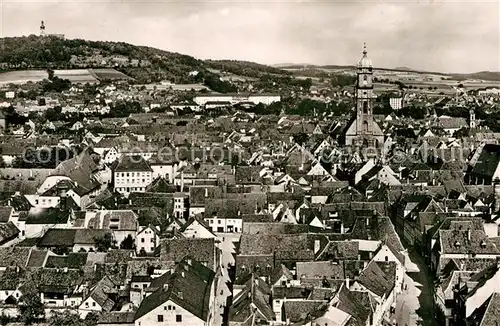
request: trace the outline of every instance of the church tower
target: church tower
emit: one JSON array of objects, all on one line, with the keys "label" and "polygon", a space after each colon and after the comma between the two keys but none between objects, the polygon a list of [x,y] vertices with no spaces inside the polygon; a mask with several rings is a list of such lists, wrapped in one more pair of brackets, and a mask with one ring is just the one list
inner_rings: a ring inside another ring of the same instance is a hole
[{"label": "church tower", "polygon": [[41,21],[40,30],[40,36],[45,36],[45,28],[44,21]]},{"label": "church tower", "polygon": [[470,113],[469,121],[469,125],[471,129],[477,128],[476,127],[476,122],[475,113],[474,109],[472,109],[468,112]]},{"label": "church tower", "polygon": [[373,128],[373,106],[375,99],[373,91],[373,69],[371,61],[367,56],[366,44],[363,51],[363,56],[357,66],[357,71],[356,92],[355,96],[356,100],[356,128],[358,131],[358,135],[369,135]]},{"label": "church tower", "polygon": [[384,140],[383,132],[373,118],[373,109],[376,97],[374,93],[373,78],[373,68],[372,63],[367,54],[366,44],[363,50],[363,55],[357,65],[357,78],[355,88],[355,101],[356,114],[346,133],[346,145],[361,148],[373,148],[378,149],[382,148]]}]

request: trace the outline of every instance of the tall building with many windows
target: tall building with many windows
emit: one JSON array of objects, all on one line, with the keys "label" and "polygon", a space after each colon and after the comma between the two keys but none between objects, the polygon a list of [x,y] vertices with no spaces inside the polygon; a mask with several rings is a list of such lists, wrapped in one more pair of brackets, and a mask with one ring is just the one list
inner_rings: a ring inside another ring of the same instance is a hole
[{"label": "tall building with many windows", "polygon": [[146,188],[152,181],[152,170],[148,163],[140,156],[135,156],[123,155],[114,170],[114,189],[118,192],[127,195],[132,192],[144,192]]}]

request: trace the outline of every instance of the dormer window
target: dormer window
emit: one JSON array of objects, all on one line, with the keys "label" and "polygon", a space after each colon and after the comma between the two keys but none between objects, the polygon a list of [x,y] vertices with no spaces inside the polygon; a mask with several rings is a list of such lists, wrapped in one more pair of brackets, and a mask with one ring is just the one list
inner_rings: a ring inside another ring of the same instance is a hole
[{"label": "dormer window", "polygon": [[457,246],[457,248],[461,246],[459,245],[461,245],[459,241],[456,241],[454,244],[456,248]]}]

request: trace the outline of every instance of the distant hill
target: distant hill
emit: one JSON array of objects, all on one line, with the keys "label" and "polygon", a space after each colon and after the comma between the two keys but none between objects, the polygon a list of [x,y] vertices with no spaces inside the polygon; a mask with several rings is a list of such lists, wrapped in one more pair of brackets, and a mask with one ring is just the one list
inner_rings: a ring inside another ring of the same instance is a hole
[{"label": "distant hill", "polygon": [[406,71],[417,71],[417,70],[407,67],[396,67],[395,70]]},{"label": "distant hill", "polygon": [[450,76],[456,79],[475,79],[491,81],[500,81],[500,72],[481,71],[481,72],[472,73],[466,74],[450,74]]},{"label": "distant hill", "polygon": [[[251,62],[226,60],[200,60],[191,56],[162,50],[145,46],[138,46],[121,42],[90,41],[78,39],[60,39],[55,37],[31,35],[27,37],[0,38],[3,47],[0,53],[0,71],[7,71],[25,69],[48,69],[101,68],[112,67],[134,78],[139,82],[153,82],[163,80],[169,80],[175,83],[194,83],[203,81],[206,75],[210,74],[206,69],[215,69],[225,73],[256,78],[268,74],[290,75],[290,73],[280,69]],[[201,72],[197,76],[196,72]]]},{"label": "distant hill", "polygon": [[[489,81],[500,81],[500,72],[483,71],[474,73],[470,73],[466,74],[462,73],[447,73],[427,71],[417,70],[412,68],[406,67],[397,67],[395,68],[375,68],[379,70],[390,71],[410,72],[422,74],[430,74],[446,76],[456,80],[475,79]],[[335,70],[344,69],[355,69],[355,65],[316,65],[296,64],[290,63],[292,64],[285,64],[273,65],[282,69],[288,70],[313,69]]]}]

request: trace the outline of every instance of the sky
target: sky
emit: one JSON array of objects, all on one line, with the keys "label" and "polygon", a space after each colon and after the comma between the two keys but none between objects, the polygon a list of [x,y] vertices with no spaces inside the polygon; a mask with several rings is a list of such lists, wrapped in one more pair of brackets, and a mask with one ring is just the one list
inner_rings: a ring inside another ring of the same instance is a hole
[{"label": "sky", "polygon": [[141,0],[99,0],[55,0],[51,1],[29,0],[0,0],[0,37],[38,34],[41,19],[45,21],[46,33],[62,33],[67,37],[95,40],[122,41],[138,45],[147,45],[204,59],[223,59],[246,60],[265,64],[294,63],[352,65],[360,59],[364,41],[375,67],[393,68],[402,67],[431,71],[450,72],[500,71],[500,0],[459,1],[371,0],[310,0],[264,0],[228,1],[206,0]]}]

